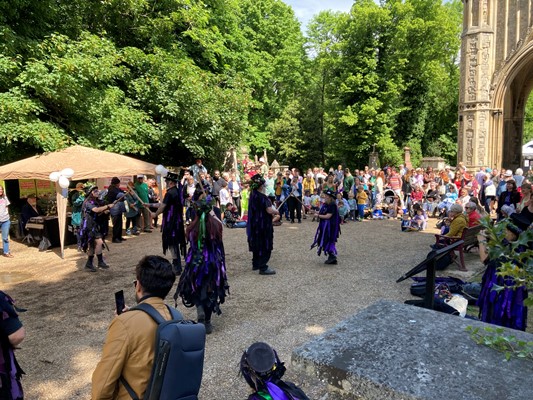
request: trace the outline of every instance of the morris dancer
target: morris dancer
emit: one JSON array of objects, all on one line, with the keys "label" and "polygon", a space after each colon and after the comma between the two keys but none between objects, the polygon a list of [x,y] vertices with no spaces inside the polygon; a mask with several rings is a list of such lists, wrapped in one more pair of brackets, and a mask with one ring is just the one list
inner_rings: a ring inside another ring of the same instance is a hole
[{"label": "morris dancer", "polygon": [[169,171],[164,179],[167,186],[167,191],[163,200],[156,212],[152,214],[152,219],[157,218],[159,214],[163,213],[162,226],[162,238],[163,254],[166,255],[167,250],[170,250],[174,271],[176,275],[180,275],[182,271],[180,251],[185,256],[186,248],[183,215],[183,197],[178,175]]},{"label": "morris dancer", "polygon": [[109,267],[103,259],[103,253],[104,241],[108,231],[109,211],[117,202],[117,200],[110,204],[105,204],[105,202],[99,198],[99,191],[97,186],[91,186],[86,189],[86,198],[82,206],[83,220],[80,227],[79,240],[79,245],[82,250],[88,254],[88,259],[85,268],[92,273],[96,271],[93,263],[95,253],[98,260],[98,267],[102,269],[108,269]]},{"label": "morris dancer", "polygon": [[216,203],[215,199],[198,184],[194,196],[195,217],[187,227],[186,233],[190,246],[185,262],[185,268],[178,284],[174,299],[181,297],[183,304],[187,307],[197,306],[197,322],[205,325],[206,333],[210,334],[213,329],[211,322],[212,313],[221,314],[220,305],[225,302],[226,291],[229,295],[229,286],[227,282],[224,248],[222,238],[223,226],[222,222],[213,211],[213,207]]},{"label": "morris dancer", "polygon": [[265,181],[260,174],[256,174],[251,179],[250,186],[252,190],[249,200],[247,231],[249,249],[253,254],[252,265],[253,263],[253,270],[259,270],[259,275],[272,275],[277,272],[270,268],[267,264],[270,259],[273,248],[273,232],[272,215],[279,215],[279,212],[273,208],[271,202],[265,193]]},{"label": "morris dancer", "polygon": [[318,246],[318,254],[320,257],[322,250],[328,257],[324,264],[337,264],[337,250],[335,244],[340,234],[340,218],[335,200],[336,194],[333,190],[328,189],[322,192],[326,195],[325,202],[321,207],[319,211],[315,216],[319,219],[319,224],[311,249]]}]

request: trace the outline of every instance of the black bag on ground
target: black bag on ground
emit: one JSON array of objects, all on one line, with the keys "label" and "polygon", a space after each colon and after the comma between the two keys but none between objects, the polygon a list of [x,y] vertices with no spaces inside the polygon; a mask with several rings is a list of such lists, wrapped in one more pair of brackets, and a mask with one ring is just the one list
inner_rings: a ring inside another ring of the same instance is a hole
[{"label": "black bag on ground", "polygon": [[[205,347],[205,326],[191,321],[184,320],[178,310],[167,306],[172,316],[172,320],[166,320],[149,304],[141,303],[130,310],[140,310],[150,315],[158,324],[156,335],[154,362],[149,383],[144,395],[143,400],[197,400],[202,378]],[[140,400],[125,379],[121,376],[120,380],[127,390],[133,400]]]},{"label": "black bag on ground", "polygon": [[[463,293],[463,286],[466,283],[460,279],[452,277],[436,277],[435,282],[435,286],[441,283],[446,283],[451,292],[461,294]],[[426,292],[426,277],[413,277],[414,282],[411,284],[410,291],[412,295],[420,297],[424,297]]]}]

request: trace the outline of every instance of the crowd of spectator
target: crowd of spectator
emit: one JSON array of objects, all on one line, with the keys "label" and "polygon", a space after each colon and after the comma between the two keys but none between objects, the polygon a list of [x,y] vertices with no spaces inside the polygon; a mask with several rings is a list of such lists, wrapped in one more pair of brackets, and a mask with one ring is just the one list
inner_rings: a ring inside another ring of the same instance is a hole
[{"label": "crowd of spectator", "polygon": [[[249,188],[247,183],[254,174],[261,173],[266,181],[266,193],[274,202],[286,222],[299,223],[311,213],[317,211],[323,201],[321,194],[327,189],[338,193],[336,201],[343,224],[352,221],[356,222],[371,219],[396,218],[407,222],[402,224],[410,230],[421,230],[426,228],[430,217],[438,218],[441,224],[446,227],[459,215],[464,216],[468,226],[474,225],[483,216],[490,215],[492,219],[499,220],[515,212],[519,213],[527,207],[531,194],[532,172],[525,176],[521,168],[514,171],[481,167],[476,171],[469,171],[460,163],[456,167],[446,166],[438,171],[430,167],[407,168],[403,165],[374,168],[351,169],[342,165],[326,170],[320,167],[309,168],[303,173],[297,168],[274,170],[268,167],[263,157],[255,163],[246,157],[239,164],[238,168],[222,172],[215,170],[212,176],[205,169],[198,171],[197,178],[209,186],[230,226],[243,226],[246,219]],[[182,182],[186,187],[195,185],[194,176],[186,171]],[[225,213],[229,205],[230,212]]]}]

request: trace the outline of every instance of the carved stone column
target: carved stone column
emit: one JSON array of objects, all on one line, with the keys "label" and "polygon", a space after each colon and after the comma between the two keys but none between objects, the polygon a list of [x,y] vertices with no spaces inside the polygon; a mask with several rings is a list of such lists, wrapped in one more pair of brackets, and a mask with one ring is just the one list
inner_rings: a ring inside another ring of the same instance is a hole
[{"label": "carved stone column", "polygon": [[492,160],[489,160],[489,148],[490,144],[488,138],[489,120],[492,116],[490,109],[490,88],[494,67],[493,43],[494,31],[490,24],[491,0],[465,0],[464,12],[469,14],[464,17],[463,22],[464,26],[462,38],[461,55],[461,67],[458,136],[458,163],[463,162],[469,169],[493,164]]}]

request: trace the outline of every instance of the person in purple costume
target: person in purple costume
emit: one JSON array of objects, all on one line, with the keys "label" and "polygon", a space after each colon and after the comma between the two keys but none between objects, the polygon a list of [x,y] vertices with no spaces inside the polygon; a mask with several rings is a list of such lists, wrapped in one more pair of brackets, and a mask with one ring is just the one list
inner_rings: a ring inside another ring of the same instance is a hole
[{"label": "person in purple costume", "polygon": [[220,305],[225,302],[226,291],[229,295],[229,286],[227,280],[224,248],[222,239],[223,225],[213,210],[216,200],[199,183],[193,196],[195,212],[195,216],[191,223],[187,226],[186,233],[190,246],[185,261],[185,267],[178,284],[174,299],[181,297],[183,304],[187,307],[197,306],[197,322],[204,324],[207,334],[212,333],[213,328],[211,322],[212,313],[221,314]]},{"label": "person in purple costume", "polygon": [[26,311],[21,309],[17,309],[14,304],[14,300],[4,292],[0,291],[0,380],[0,399],[20,400],[24,398],[21,382],[21,377],[24,373],[16,360],[14,350],[19,348],[20,343],[25,339],[25,330],[18,317],[17,311]]},{"label": "person in purple costume", "polygon": [[181,254],[186,255],[186,247],[183,216],[183,193],[181,183],[179,183],[179,175],[169,171],[164,179],[167,186],[167,191],[161,204],[152,216],[154,220],[161,212],[163,215],[161,227],[163,252],[166,255],[167,250],[170,250],[174,271],[176,275],[180,275],[182,271],[181,260]]},{"label": "person in purple costume", "polygon": [[311,248],[318,247],[318,254],[320,257],[322,251],[329,257],[325,262],[325,264],[337,265],[337,250],[335,244],[340,234],[340,218],[335,200],[336,198],[336,193],[329,189],[323,192],[326,196],[325,201],[316,215],[319,220],[319,225],[316,232],[313,244],[312,243]]},{"label": "person in purple costume", "polygon": [[[498,269],[503,262],[510,261],[506,258],[502,257],[495,259],[491,259],[488,253],[486,236],[478,235],[480,259],[487,267],[482,279],[482,288],[477,303],[479,310],[479,317],[481,321],[504,327],[525,331],[527,322],[527,307],[524,306],[524,301],[528,296],[527,288],[524,286],[515,286],[515,280],[508,276],[502,276],[498,275]],[[519,214],[512,214],[516,218],[511,218],[512,222],[501,222],[507,224],[505,238],[501,243],[505,246],[515,246],[515,242],[519,239],[524,229],[527,229],[527,223],[524,224],[517,215]],[[515,251],[524,251],[523,245],[517,245]],[[504,288],[500,290],[495,290],[498,286]]]},{"label": "person in purple costume", "polygon": [[265,180],[260,174],[256,174],[251,178],[250,187],[252,190],[249,200],[247,230],[249,250],[253,255],[252,262],[253,270],[259,270],[259,275],[274,275],[276,271],[270,268],[267,263],[270,259],[273,248],[273,229],[272,216],[280,213],[272,207],[272,203],[265,193]]}]

